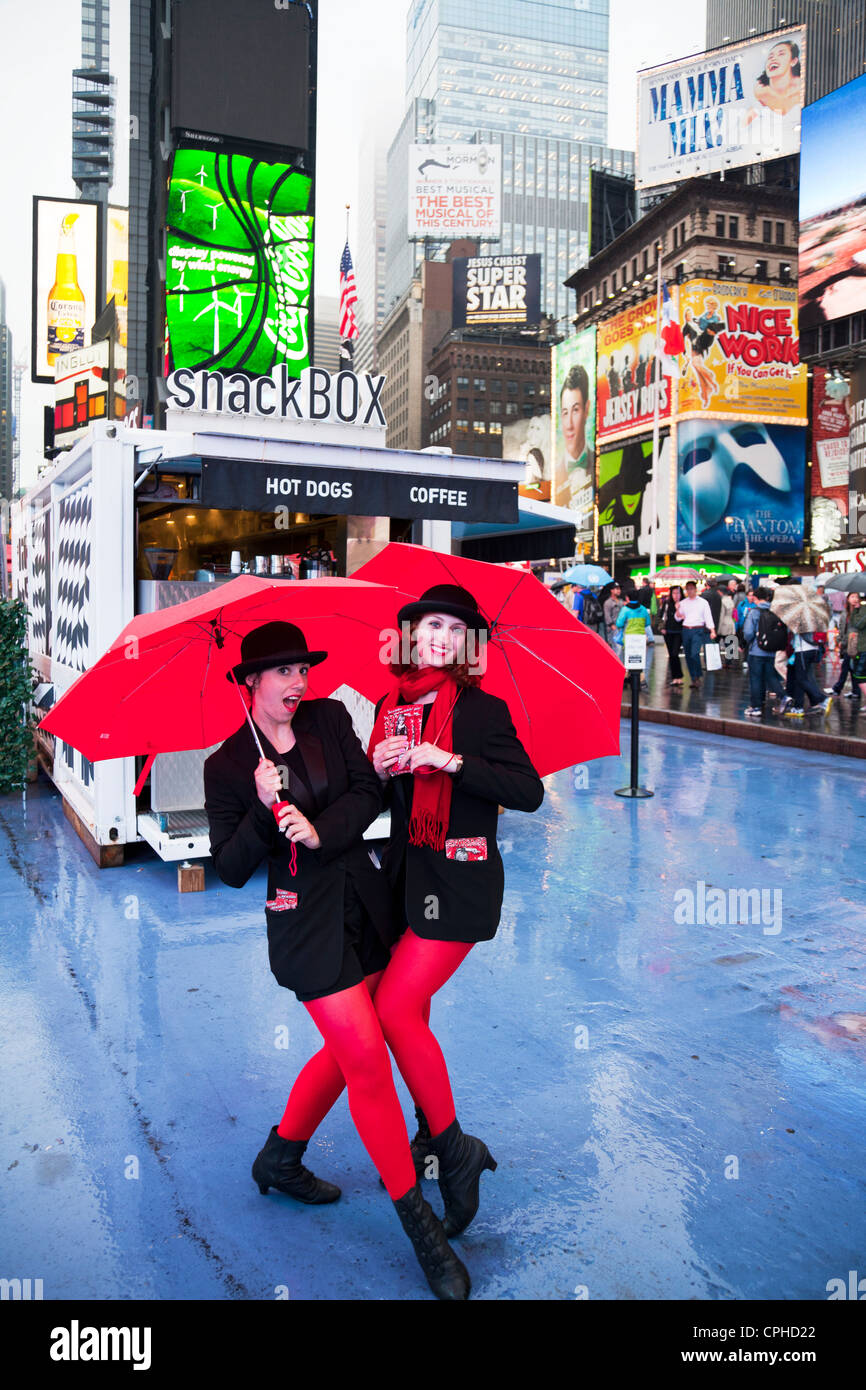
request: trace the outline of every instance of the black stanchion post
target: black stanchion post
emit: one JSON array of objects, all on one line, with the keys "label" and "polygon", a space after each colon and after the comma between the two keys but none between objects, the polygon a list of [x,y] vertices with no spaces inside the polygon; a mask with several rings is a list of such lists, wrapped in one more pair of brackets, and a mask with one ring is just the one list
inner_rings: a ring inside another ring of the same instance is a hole
[{"label": "black stanchion post", "polygon": [[655,793],[638,785],[639,729],[639,694],[641,675],[640,670],[632,670],[630,673],[632,702],[631,707],[631,753],[630,786],[614,791],[617,796],[635,799],[651,798]]}]

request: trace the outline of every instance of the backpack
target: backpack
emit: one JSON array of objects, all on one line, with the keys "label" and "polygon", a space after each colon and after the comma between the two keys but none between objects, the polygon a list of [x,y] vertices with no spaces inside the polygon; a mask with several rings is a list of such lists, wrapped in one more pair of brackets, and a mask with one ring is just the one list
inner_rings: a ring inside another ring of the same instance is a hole
[{"label": "backpack", "polygon": [[587,593],[584,598],[581,620],[585,625],[596,626],[602,622],[604,617],[603,607],[597,596],[591,593]]},{"label": "backpack", "polygon": [[786,650],[788,638],[788,627],[769,609],[760,609],[756,633],[756,642],[759,649],[764,652],[773,653]]}]

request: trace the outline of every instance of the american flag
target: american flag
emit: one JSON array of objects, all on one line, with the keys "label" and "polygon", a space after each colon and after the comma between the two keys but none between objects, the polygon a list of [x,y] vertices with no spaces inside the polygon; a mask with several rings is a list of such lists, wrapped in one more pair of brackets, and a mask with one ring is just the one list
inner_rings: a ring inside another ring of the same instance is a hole
[{"label": "american flag", "polygon": [[348,340],[358,338],[358,327],[355,312],[357,301],[356,284],[349,246],[347,240],[340,264],[340,294],[339,331],[341,339]]}]

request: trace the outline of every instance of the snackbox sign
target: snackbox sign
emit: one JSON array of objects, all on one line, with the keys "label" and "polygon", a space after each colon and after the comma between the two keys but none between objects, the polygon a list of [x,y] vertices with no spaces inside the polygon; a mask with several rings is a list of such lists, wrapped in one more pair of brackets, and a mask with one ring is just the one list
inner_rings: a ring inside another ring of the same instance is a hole
[{"label": "snackbox sign", "polygon": [[240,372],[227,373],[186,368],[177,369],[167,379],[168,403],[172,409],[222,413],[237,416],[261,416],[293,421],[318,421],[384,427],[386,422],[380,399],[385,380],[384,375],[356,374],[348,370],[333,374],[320,367],[306,368],[299,377],[289,375],[286,364],[281,364],[272,376],[250,377]]}]

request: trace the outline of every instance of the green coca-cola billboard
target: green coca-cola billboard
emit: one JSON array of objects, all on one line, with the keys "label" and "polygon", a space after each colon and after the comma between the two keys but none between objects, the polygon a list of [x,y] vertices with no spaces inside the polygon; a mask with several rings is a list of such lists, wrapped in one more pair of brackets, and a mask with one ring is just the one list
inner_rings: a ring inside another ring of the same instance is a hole
[{"label": "green coca-cola billboard", "polygon": [[311,363],[309,349],[313,267],[312,178],[285,163],[272,163],[245,155],[182,147],[175,153],[170,181],[167,223],[166,304],[168,370],[210,368],[265,375],[284,362],[290,375],[297,376]]}]

